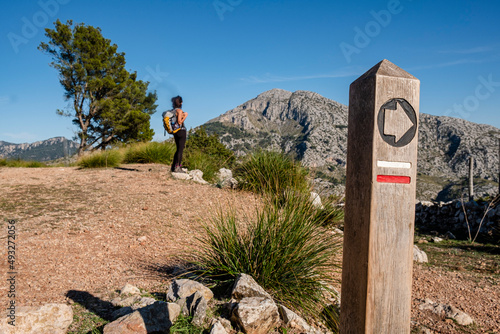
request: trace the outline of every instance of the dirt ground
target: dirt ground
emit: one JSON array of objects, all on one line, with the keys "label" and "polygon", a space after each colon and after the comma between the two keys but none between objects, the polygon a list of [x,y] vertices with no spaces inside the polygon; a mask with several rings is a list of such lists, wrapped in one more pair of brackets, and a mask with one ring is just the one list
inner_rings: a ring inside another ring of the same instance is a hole
[{"label": "dirt ground", "polygon": [[[196,237],[203,234],[202,223],[208,223],[218,209],[236,208],[239,213],[251,214],[259,203],[257,197],[248,193],[219,189],[212,186],[171,179],[168,166],[156,165],[128,165],[124,168],[87,170],[70,167],[42,168],[0,168],[0,243],[0,270],[2,274],[0,288],[0,304],[6,305],[8,298],[7,273],[9,269],[7,259],[7,220],[16,220],[16,305],[39,305],[50,302],[69,302],[70,297],[76,293],[86,293],[98,298],[105,298],[128,283],[149,291],[164,291],[168,281],[167,272],[178,263],[180,257],[196,249]],[[436,333],[500,333],[500,278],[487,277],[468,272],[454,272],[434,266],[415,264],[414,271],[412,318],[413,332],[425,327]],[[418,310],[419,301],[427,298],[435,302],[452,305],[469,314],[475,321],[475,325],[464,327],[426,311]]]}]

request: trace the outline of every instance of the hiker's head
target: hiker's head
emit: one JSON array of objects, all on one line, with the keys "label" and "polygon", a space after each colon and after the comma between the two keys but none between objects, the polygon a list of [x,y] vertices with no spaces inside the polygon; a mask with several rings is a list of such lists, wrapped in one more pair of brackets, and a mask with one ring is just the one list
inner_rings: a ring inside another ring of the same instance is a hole
[{"label": "hiker's head", "polygon": [[182,106],[183,101],[181,96],[176,96],[171,99],[173,108],[181,108]]}]

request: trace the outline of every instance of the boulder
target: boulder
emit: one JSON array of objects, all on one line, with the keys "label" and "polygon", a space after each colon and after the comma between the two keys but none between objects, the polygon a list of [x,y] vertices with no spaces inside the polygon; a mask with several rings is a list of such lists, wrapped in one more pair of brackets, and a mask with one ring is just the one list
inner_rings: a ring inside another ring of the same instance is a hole
[{"label": "boulder", "polygon": [[[140,295],[140,290],[136,287],[127,283],[120,291],[120,295]],[[137,240],[139,241],[145,241],[146,237],[142,237]],[[144,238],[144,240],[138,240],[142,238]]]},{"label": "boulder", "polygon": [[312,327],[308,325],[306,321],[298,315],[289,309],[282,305],[279,305],[279,311],[280,315],[283,322],[286,327],[296,332],[301,333],[315,333]]},{"label": "boulder", "polygon": [[187,305],[189,313],[192,317],[192,322],[195,326],[202,327],[205,320],[208,307],[207,301],[199,291],[196,291],[193,295],[187,298]]},{"label": "boulder", "polygon": [[177,304],[158,301],[153,304],[142,308],[134,312],[124,316],[104,326],[103,334],[145,334],[153,332],[166,333],[176,320],[180,313],[180,308]]},{"label": "boulder", "polygon": [[203,173],[202,171],[197,169],[198,170],[193,170],[188,173],[191,177],[193,181],[202,184],[208,184],[208,182],[203,179]]},{"label": "boulder", "polygon": [[428,262],[428,258],[426,253],[418,248],[415,244],[413,247],[413,260],[419,263],[426,263]]},{"label": "boulder", "polygon": [[237,180],[233,178],[233,175],[231,170],[223,168],[221,168],[217,174],[216,176],[217,180],[217,184],[222,188],[236,189],[238,182]]},{"label": "boulder", "polygon": [[200,283],[192,280],[186,279],[178,279],[171,282],[167,296],[167,301],[175,301],[179,299],[186,298],[192,295],[197,291],[201,293],[207,302],[213,298],[213,294],[211,290]]},{"label": "boulder", "polygon": [[261,297],[254,297],[252,298],[243,298],[236,306],[233,311],[232,320],[237,323],[244,333],[249,334],[267,334],[272,329],[280,325],[280,320],[278,308],[272,299]]},{"label": "boulder", "polygon": [[244,298],[251,297],[262,297],[273,300],[272,299],[271,295],[266,292],[250,275],[244,274],[240,274],[235,281],[231,295],[232,298],[238,301]]},{"label": "boulder", "polygon": [[172,172],[171,174],[174,179],[183,180],[191,180],[192,178],[192,176],[187,173],[182,173]]},{"label": "boulder", "polygon": [[26,334],[65,334],[73,321],[73,312],[71,306],[64,304],[58,304],[52,303],[41,306],[33,307],[17,307],[15,317],[15,326],[8,324],[9,318],[2,317],[0,324],[0,333],[7,334],[21,333]]},{"label": "boulder", "polygon": [[227,332],[225,328],[220,321],[216,321],[212,326],[210,332],[210,334],[227,334]]}]

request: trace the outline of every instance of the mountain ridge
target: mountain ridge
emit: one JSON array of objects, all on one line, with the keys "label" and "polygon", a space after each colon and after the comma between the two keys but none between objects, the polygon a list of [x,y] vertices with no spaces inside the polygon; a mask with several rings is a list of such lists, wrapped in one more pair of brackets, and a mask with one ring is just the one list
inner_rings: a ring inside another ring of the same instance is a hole
[{"label": "mountain ridge", "polygon": [[0,141],[0,158],[9,159],[17,159],[39,161],[44,162],[70,156],[76,153],[78,146],[76,142],[67,139],[63,137],[55,137],[44,140],[28,143],[15,144],[3,141]]},{"label": "mountain ridge", "polygon": [[[291,92],[280,89],[273,89],[262,93],[250,100],[205,123],[205,127],[209,133],[218,133],[223,143],[239,155],[243,155],[257,147],[282,151],[295,157],[308,167],[319,169],[319,173],[334,183],[344,183],[347,146],[347,121],[348,107],[314,92],[302,91]],[[475,177],[485,184],[484,194],[489,194],[497,190],[499,157],[498,156],[498,141],[500,137],[500,129],[493,126],[445,116],[435,116],[420,112],[419,127],[418,170],[422,185],[428,184],[427,190],[421,188],[421,193],[437,193],[435,198],[448,199],[453,192],[453,187],[463,189],[463,178],[468,176],[468,158],[474,156]],[[421,194],[425,199],[430,196]]]}]

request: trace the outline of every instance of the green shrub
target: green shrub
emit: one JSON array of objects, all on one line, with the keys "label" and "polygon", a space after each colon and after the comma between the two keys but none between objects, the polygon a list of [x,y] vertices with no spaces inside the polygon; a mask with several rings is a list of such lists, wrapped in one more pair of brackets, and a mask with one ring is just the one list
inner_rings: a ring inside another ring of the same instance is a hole
[{"label": "green shrub", "polygon": [[133,144],[126,148],[124,156],[124,163],[154,163],[169,164],[172,162],[173,158],[176,148],[174,143],[165,141],[161,143],[155,142]]},{"label": "green shrub", "polygon": [[16,167],[33,168],[46,167],[48,166],[44,163],[37,161],[29,161],[18,159],[10,160],[4,159],[0,159],[0,167]]},{"label": "green shrub", "polygon": [[221,143],[217,134],[208,135],[202,126],[194,131],[190,130],[189,133],[184,152],[183,161],[184,166],[191,170],[196,169],[200,169],[204,173],[203,178],[208,181],[214,181],[216,173],[222,168],[231,168],[236,158],[233,152],[227,148]]},{"label": "green shrub", "polygon": [[249,274],[279,302],[290,308],[311,316],[319,314],[321,305],[325,302],[323,292],[332,290],[328,287],[333,281],[331,273],[340,267],[335,258],[341,246],[341,241],[324,232],[324,216],[316,214],[317,210],[308,199],[308,194],[286,193],[283,203],[278,203],[277,199],[265,201],[264,207],[257,212],[257,219],[246,222],[238,221],[234,212],[226,213],[221,212],[212,219],[212,224],[203,226],[207,235],[199,239],[201,245],[200,250],[195,256],[193,263],[199,270],[200,275],[219,281],[233,280],[240,273]]},{"label": "green shrub", "polygon": [[210,182],[213,182],[217,173],[221,167],[220,162],[216,157],[210,155],[199,150],[191,150],[183,159],[183,165],[190,170],[198,169],[203,171],[203,179]]},{"label": "green shrub", "polygon": [[270,151],[265,151],[261,150],[248,155],[240,165],[236,167],[234,173],[239,182],[239,188],[262,194],[269,194],[277,196],[281,196],[289,189],[303,193],[308,192],[309,188],[307,180],[307,170],[300,165],[300,162],[297,162],[282,153]]},{"label": "green shrub", "polygon": [[82,168],[98,168],[115,167],[119,166],[123,158],[121,153],[118,150],[114,149],[113,150],[97,151],[90,154],[82,157],[77,161],[77,165]]},{"label": "green shrub", "polygon": [[180,333],[185,334],[201,334],[204,332],[202,328],[196,326],[191,323],[193,317],[184,315],[183,316],[182,311],[172,327],[169,328],[169,333],[172,334]]}]

